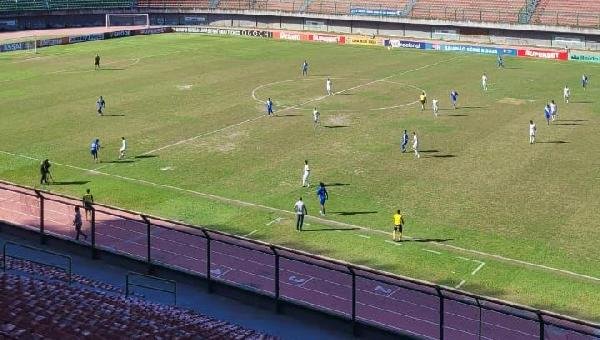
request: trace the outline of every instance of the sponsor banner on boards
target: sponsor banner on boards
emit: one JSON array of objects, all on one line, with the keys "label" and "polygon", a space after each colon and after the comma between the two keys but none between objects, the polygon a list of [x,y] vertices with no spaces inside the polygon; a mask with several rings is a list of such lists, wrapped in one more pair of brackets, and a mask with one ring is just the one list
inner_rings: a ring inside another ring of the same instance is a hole
[{"label": "sponsor banner on boards", "polygon": [[387,39],[383,42],[385,46],[389,46],[395,48],[401,48],[420,49],[427,49],[427,44],[423,42],[409,41],[405,40],[391,39]]},{"label": "sponsor banner on boards", "polygon": [[457,52],[474,53],[492,55],[497,55],[499,54],[504,55],[517,56],[517,49],[510,49],[491,47],[482,46],[466,45],[459,45],[437,44],[431,44],[431,49],[436,50]]},{"label": "sponsor banner on boards", "polygon": [[599,54],[585,53],[570,52],[569,55],[569,60],[576,61],[586,62],[595,63],[600,63],[600,52]]},{"label": "sponsor banner on boards", "polygon": [[244,36],[249,36],[267,38],[273,38],[273,32],[269,31],[261,30],[242,30],[241,29],[240,34]]},{"label": "sponsor banner on boards", "polygon": [[159,27],[155,28],[141,29],[132,31],[132,35],[148,35],[166,33],[171,32],[171,28],[169,27]]},{"label": "sponsor banner on boards", "polygon": [[122,37],[127,37],[131,35],[131,31],[129,30],[122,30],[118,31],[110,32],[105,33],[105,39],[117,38]]},{"label": "sponsor banner on boards", "polygon": [[68,38],[56,38],[52,39],[48,39],[38,40],[37,43],[37,47],[45,47],[57,45],[68,44],[69,42]]},{"label": "sponsor banner on boards", "polygon": [[354,36],[349,36],[351,37],[346,37],[346,42],[347,44],[366,45],[368,46],[381,45],[381,39],[379,38],[374,37]]},{"label": "sponsor banner on boards", "polygon": [[568,60],[568,52],[565,50],[552,50],[530,49],[519,49],[516,54],[520,57],[531,57],[545,59],[564,60]]},{"label": "sponsor banner on boards", "polygon": [[0,52],[5,52],[22,50],[27,49],[27,44],[24,42],[16,42],[14,43],[9,43],[0,45]]},{"label": "sponsor banner on boards", "polygon": [[104,38],[104,34],[88,34],[90,35],[70,36],[68,42],[68,43],[72,44],[74,43],[78,43],[82,42],[91,41],[103,40]]},{"label": "sponsor banner on boards", "polygon": [[290,40],[301,41],[305,41],[310,40],[310,35],[308,34],[296,32],[277,31],[273,31],[273,38],[275,39]]},{"label": "sponsor banner on boards", "polygon": [[332,35],[320,34],[313,34],[310,39],[310,40],[315,41],[329,43],[345,44],[346,38],[345,40],[345,36]]}]

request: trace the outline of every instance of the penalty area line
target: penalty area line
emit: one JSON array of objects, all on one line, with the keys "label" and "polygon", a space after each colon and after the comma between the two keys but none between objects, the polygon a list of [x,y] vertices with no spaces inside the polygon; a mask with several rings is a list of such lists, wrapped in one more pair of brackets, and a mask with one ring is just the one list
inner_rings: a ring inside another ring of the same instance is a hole
[{"label": "penalty area line", "polygon": [[[261,204],[248,202],[240,200],[178,187],[151,182],[146,180],[133,178],[99,171],[95,171],[94,173],[109,177],[119,178],[126,181],[144,184],[150,186],[171,189],[175,191],[183,192],[235,205],[258,208],[268,211],[275,212],[287,215],[295,215],[295,212],[268,206]],[[430,244],[455,250],[459,252],[475,254],[484,257],[492,258],[504,262],[508,262],[530,267],[563,274],[600,283],[600,277],[595,277],[590,275],[582,274],[568,270],[552,267],[545,265],[507,257],[501,255],[483,252],[478,250],[465,248],[440,242],[431,241]],[[322,218],[315,216],[306,216],[308,220],[331,226],[340,226],[346,228],[352,228],[382,234],[389,238],[390,233],[385,231],[371,228]],[[0,154],[41,162],[41,159],[25,155],[0,150]],[[94,170],[72,165],[53,162],[53,164],[70,168],[86,172],[91,172]],[[419,240],[418,238],[406,236],[407,239]]]}]

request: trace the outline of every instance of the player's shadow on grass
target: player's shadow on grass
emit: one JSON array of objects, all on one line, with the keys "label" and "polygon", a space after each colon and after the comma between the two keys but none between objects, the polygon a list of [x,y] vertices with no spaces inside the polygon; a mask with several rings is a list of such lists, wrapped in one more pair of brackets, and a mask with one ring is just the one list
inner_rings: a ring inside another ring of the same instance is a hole
[{"label": "player's shadow on grass", "polygon": [[104,68],[98,69],[101,71],[118,71],[125,70],[125,68],[116,68],[112,67],[114,68]]},{"label": "player's shadow on grass", "polygon": [[439,150],[431,149],[430,150],[426,150],[418,151],[421,153],[435,153],[439,152]]},{"label": "player's shadow on grass", "polygon": [[425,158],[452,158],[456,157],[455,155],[451,154],[443,154],[439,155],[434,155],[428,156]]},{"label": "player's shadow on grass", "polygon": [[377,211],[336,211],[338,212],[333,212],[331,213],[343,216],[363,215],[368,214],[374,214],[379,212]]},{"label": "player's shadow on grass", "polygon": [[158,155],[154,155],[148,154],[150,155],[139,155],[134,157],[135,159],[139,159],[154,158],[158,157]]},{"label": "player's shadow on grass", "polygon": [[305,232],[309,232],[328,231],[347,231],[360,230],[360,228],[314,228],[306,229],[308,228],[303,228],[302,231]]},{"label": "player's shadow on grass", "polygon": [[123,117],[126,115],[124,114],[104,114],[101,116],[108,117]]},{"label": "player's shadow on grass", "polygon": [[466,114],[449,114],[446,116],[453,117],[466,117],[470,115]]},{"label": "player's shadow on grass", "polygon": [[589,120],[583,119],[558,119],[555,121],[562,122],[586,122]]},{"label": "player's shadow on grass", "polygon": [[570,103],[584,103],[588,104],[590,103],[594,103],[594,101],[584,100],[580,100],[582,101],[570,101]]},{"label": "player's shadow on grass", "polygon": [[490,106],[461,106],[457,108],[470,109],[480,109],[487,108]]},{"label": "player's shadow on grass", "polygon": [[331,129],[340,128],[347,128],[350,126],[344,125],[325,125],[322,127]]},{"label": "player's shadow on grass", "polygon": [[341,183],[335,182],[337,183],[325,183],[326,188],[327,187],[338,186],[347,186],[351,184],[347,183]]},{"label": "player's shadow on grass", "polygon": [[113,160],[111,161],[104,161],[101,163],[109,163],[113,164],[126,163],[133,163],[136,161],[132,160]]},{"label": "player's shadow on grass", "polygon": [[556,140],[552,141],[540,141],[535,143],[548,144],[563,144],[570,143],[567,141],[559,140]]},{"label": "player's shadow on grass", "polygon": [[577,122],[573,123],[572,122],[570,123],[554,123],[551,125],[567,126],[579,126],[584,124],[581,123],[575,123]]},{"label": "player's shadow on grass", "polygon": [[50,184],[54,185],[83,185],[88,183],[91,181],[55,181]]},{"label": "player's shadow on grass", "polygon": [[301,116],[303,115],[295,114],[284,114],[282,115],[275,115],[273,116],[279,118],[292,117],[296,117]]},{"label": "player's shadow on grass", "polygon": [[454,240],[451,238],[403,238],[401,242],[409,242],[428,243],[433,242],[442,243]]}]

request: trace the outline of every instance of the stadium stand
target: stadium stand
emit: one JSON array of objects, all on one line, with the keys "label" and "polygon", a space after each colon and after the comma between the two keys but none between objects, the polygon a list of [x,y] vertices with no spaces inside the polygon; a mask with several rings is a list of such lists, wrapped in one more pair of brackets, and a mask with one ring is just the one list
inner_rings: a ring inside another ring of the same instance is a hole
[{"label": "stadium stand", "polygon": [[430,19],[437,19],[463,21],[492,22],[500,22],[515,23],[519,21],[519,14],[525,3],[523,0],[508,0],[504,1],[488,0],[418,0],[412,10],[411,17],[415,18]]},{"label": "stadium stand", "polygon": [[175,307],[152,303],[134,298],[129,298],[97,290],[84,289],[59,282],[52,282],[6,273],[0,273],[0,336],[12,338],[50,338],[73,339],[85,336],[92,336],[96,338],[132,338],[137,337],[170,338],[233,339],[275,339],[271,336]]},{"label": "stadium stand", "polygon": [[600,27],[600,1],[572,0],[568,1],[560,0],[540,0],[538,4],[537,9],[534,13],[532,21],[533,24],[562,25],[577,26]]},{"label": "stadium stand", "polygon": [[5,11],[26,11],[49,10],[59,10],[82,9],[97,9],[120,8],[132,8],[135,3],[133,0],[42,0],[0,0],[0,12]]}]

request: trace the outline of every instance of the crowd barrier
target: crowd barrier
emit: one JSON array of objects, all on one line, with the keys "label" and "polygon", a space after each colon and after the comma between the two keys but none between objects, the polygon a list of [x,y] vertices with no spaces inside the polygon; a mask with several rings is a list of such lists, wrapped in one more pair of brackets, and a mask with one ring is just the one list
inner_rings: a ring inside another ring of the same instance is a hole
[{"label": "crowd barrier", "polygon": [[[595,324],[544,311],[518,305],[384,272],[213,230],[96,203],[88,213],[83,229],[89,238],[77,242],[89,248],[92,257],[96,257],[100,250],[119,254],[145,262],[150,266],[163,266],[205,278],[209,287],[216,281],[271,297],[277,306],[283,301],[294,303],[352,320],[353,325],[367,324],[397,332],[408,333],[431,339],[509,339],[528,338],[551,339],[593,339],[600,336],[600,325]],[[78,199],[0,181],[0,220],[39,233],[42,242],[49,236],[70,240],[76,238],[73,225],[74,209],[82,203]]]}]

